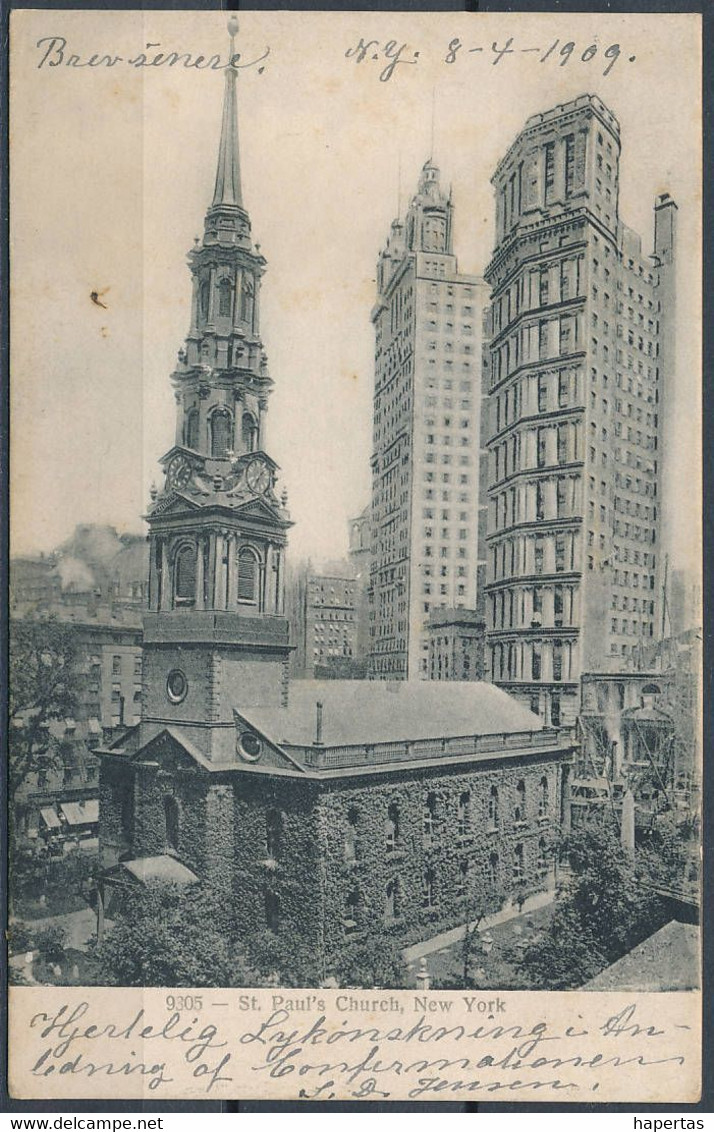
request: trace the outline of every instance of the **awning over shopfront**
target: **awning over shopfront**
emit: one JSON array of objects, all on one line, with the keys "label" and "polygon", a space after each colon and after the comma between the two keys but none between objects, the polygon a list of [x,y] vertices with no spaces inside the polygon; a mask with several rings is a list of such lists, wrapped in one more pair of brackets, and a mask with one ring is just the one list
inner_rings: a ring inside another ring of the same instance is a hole
[{"label": "awning over shopfront", "polygon": [[99,804],[97,799],[91,799],[84,802],[78,802],[62,803],[60,808],[65,819],[70,826],[79,826],[95,824],[99,821]]},{"label": "awning over shopfront", "polygon": [[40,809],[41,816],[48,829],[56,829],[60,828],[60,821],[57,813],[54,807],[45,807]]}]

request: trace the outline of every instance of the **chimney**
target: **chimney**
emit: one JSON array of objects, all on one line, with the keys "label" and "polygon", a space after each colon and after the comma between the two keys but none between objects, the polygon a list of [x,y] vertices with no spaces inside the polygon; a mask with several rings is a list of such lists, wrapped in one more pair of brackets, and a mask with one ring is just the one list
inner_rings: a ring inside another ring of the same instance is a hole
[{"label": "chimney", "polygon": [[323,746],[323,705],[319,700],[316,704],[316,736],[313,746]]}]

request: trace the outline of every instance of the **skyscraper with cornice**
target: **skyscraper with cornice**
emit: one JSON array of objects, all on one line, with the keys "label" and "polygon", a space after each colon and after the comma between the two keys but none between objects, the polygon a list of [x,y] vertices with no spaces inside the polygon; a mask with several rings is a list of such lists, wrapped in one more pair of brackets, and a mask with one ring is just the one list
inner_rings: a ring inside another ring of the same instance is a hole
[{"label": "skyscraper with cornice", "polygon": [[371,314],[375,332],[375,369],[372,471],[372,552],[370,586],[370,676],[379,679],[428,679],[429,639],[426,626],[431,610],[442,607],[476,609],[478,588],[480,415],[483,308],[488,296],[483,279],[459,273],[453,247],[451,195],[442,189],[439,170],[431,160],[425,163],[404,221],[395,219],[377,264],[377,300]]},{"label": "skyscraper with cornice", "polygon": [[488,542],[487,631],[491,678],[556,726],[578,714],[580,674],[636,668],[656,630],[662,565],[660,549],[662,452],[660,438],[667,386],[673,380],[674,296],[676,205],[666,193],[654,205],[654,255],[643,252],[640,239],[619,216],[620,125],[612,112],[597,97],[585,95],[529,119],[492,176],[496,199],[496,247],[485,275],[492,289],[485,439],[488,449]]}]

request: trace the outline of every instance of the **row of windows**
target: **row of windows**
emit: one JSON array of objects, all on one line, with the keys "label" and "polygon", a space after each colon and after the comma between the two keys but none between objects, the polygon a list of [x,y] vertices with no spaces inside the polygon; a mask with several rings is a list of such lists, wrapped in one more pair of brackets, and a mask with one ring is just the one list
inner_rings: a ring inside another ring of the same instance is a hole
[{"label": "row of windows", "polygon": [[[223,405],[212,410],[208,420],[208,446],[212,457],[222,458],[235,450],[235,438],[233,413]],[[200,414],[199,408],[193,407],[185,414],[183,432],[183,442],[186,447],[199,451],[204,447],[201,441]],[[241,452],[253,452],[259,447],[259,432],[257,420],[251,413],[245,412],[241,418],[240,437]]]},{"label": "row of windows", "polygon": [[644,620],[643,621],[622,619],[621,621],[614,618],[611,621],[611,632],[616,634],[651,637],[654,635],[654,625],[652,621]]},{"label": "row of windows", "polygon": [[570,681],[575,667],[573,655],[574,651],[573,643],[569,641],[554,640],[545,642],[535,641],[502,644],[497,643],[492,646],[492,671],[494,680],[525,680],[553,682]]},{"label": "row of windows", "polygon": [[[459,861],[456,877],[440,877],[435,868],[429,867],[422,871],[418,898],[422,909],[438,909],[441,892],[453,893],[460,898],[468,898],[471,893],[471,879],[477,873],[473,862],[466,859]],[[388,882],[384,891],[384,918],[386,922],[393,922],[402,916],[410,896],[401,876],[396,876]],[[358,931],[372,911],[365,907],[363,895],[358,885],[354,885],[346,895],[343,922],[346,934]],[[489,855],[486,867],[486,883],[493,893],[498,891],[507,879],[504,875],[504,864],[496,851]],[[535,876],[541,879],[547,875],[553,859],[552,851],[548,847],[544,837],[538,841],[534,866]],[[510,863],[511,880],[516,884],[526,878],[526,853],[524,845],[519,843],[514,848]]]},{"label": "row of windows", "polygon": [[522,417],[563,408],[579,404],[581,400],[582,370],[577,367],[570,366],[563,369],[552,370],[536,375],[525,375],[520,379],[515,381],[493,398],[495,419],[494,424],[496,433]]},{"label": "row of windows", "polygon": [[[135,676],[141,676],[142,672],[142,658],[141,654],[130,654],[124,654],[127,667],[131,668]],[[115,654],[112,658],[112,676],[121,675],[123,658],[121,654]],[[99,664],[98,658],[95,664]]]},{"label": "row of windows", "polygon": [[577,559],[576,548],[577,535],[567,532],[561,532],[550,536],[524,537],[503,540],[500,545],[492,548],[491,554],[492,576],[493,580],[518,575],[538,575],[546,573],[561,573],[573,570]]},{"label": "row of windows", "polygon": [[[232,318],[233,312],[234,282],[229,278],[225,277],[220,279],[215,289],[217,300],[213,313],[221,317]],[[244,275],[239,295],[239,301],[238,316],[242,322],[251,322],[253,317],[255,286],[254,281],[248,275]],[[199,286],[199,308],[202,319],[206,320],[211,312],[210,307],[211,288],[209,279],[203,279]]]},{"label": "row of windows", "polygon": [[551,588],[511,588],[491,595],[491,626],[495,629],[549,627],[567,626],[572,624],[575,598],[575,587],[556,585]]},{"label": "row of windows", "polygon": [[492,381],[497,383],[523,364],[546,360],[569,354],[582,348],[583,337],[580,317],[576,315],[569,315],[558,318],[542,319],[537,323],[521,327],[502,344],[494,349],[492,355]]},{"label": "row of windows", "polygon": [[523,271],[494,303],[491,309],[493,335],[497,336],[504,330],[520,315],[538,308],[565,301],[583,294],[583,256],[560,258],[556,261]]},{"label": "row of windows", "polygon": [[[202,554],[203,560],[204,592],[202,596],[204,602],[208,601],[209,567],[209,552],[208,543],[204,542],[202,548],[190,543],[182,544],[175,552],[171,571],[172,599],[175,608],[192,608],[197,604],[197,555]],[[264,572],[264,561],[259,549],[249,545],[245,545],[239,548],[235,567],[236,575],[237,601],[262,607],[264,587],[262,583]],[[222,559],[224,567],[228,567],[229,561],[227,551]],[[161,571],[160,554],[157,568]],[[229,580],[226,573],[226,589]]]},{"label": "row of windows", "polygon": [[[470,791],[463,791],[456,800],[446,804],[433,793],[427,794],[423,804],[421,824],[421,841],[425,848],[432,847],[442,839],[451,837],[453,833],[462,838],[470,836],[476,831],[477,824],[485,818],[489,830],[499,829],[503,823],[502,802],[505,794],[509,799],[511,820],[517,824],[525,822],[531,817],[546,818],[550,812],[550,788],[547,776],[542,776],[537,786],[532,787],[533,801],[529,800],[529,792],[525,779],[519,779],[513,792],[500,791],[496,786],[491,786],[483,813],[477,813],[477,804]],[[398,803],[394,802],[387,806],[384,825],[384,849],[389,854],[400,851],[406,842],[401,809]],[[352,806],[347,812],[344,833],[344,858],[349,861],[358,859],[360,852],[360,810]]]}]

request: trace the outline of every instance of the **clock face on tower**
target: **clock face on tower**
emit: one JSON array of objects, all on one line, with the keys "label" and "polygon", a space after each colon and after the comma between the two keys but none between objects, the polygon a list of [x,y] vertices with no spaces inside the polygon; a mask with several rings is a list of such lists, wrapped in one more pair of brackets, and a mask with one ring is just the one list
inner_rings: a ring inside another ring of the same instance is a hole
[{"label": "clock face on tower", "polygon": [[266,462],[260,457],[255,457],[247,466],[245,474],[245,481],[248,487],[254,494],[259,495],[263,494],[270,488],[272,478],[270,469]]},{"label": "clock face on tower", "polygon": [[176,490],[181,490],[187,486],[191,478],[191,465],[183,456],[177,455],[170,461],[167,471],[167,479],[170,486]]}]

